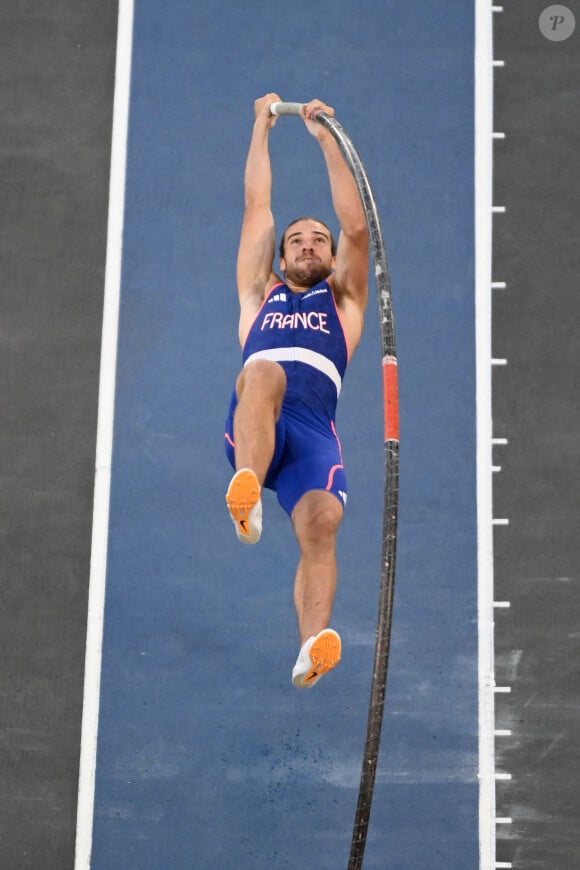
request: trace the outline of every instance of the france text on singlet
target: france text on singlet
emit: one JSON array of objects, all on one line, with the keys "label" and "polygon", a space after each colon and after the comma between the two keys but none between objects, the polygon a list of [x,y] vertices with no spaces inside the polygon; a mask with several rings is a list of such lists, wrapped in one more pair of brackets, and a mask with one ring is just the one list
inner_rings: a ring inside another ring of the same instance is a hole
[{"label": "france text on singlet", "polygon": [[343,329],[332,292],[326,280],[301,293],[292,293],[285,284],[275,285],[267,295],[251,327],[243,348],[244,365],[259,358],[278,362],[284,369],[287,379],[285,404],[295,404],[307,406],[311,412],[331,420],[335,417],[336,406],[348,360],[348,352]]}]

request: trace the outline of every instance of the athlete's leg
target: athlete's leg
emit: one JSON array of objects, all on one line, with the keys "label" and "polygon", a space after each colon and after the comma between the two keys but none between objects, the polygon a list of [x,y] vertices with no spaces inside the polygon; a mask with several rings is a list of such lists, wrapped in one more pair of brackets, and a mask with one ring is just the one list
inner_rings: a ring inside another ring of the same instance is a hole
[{"label": "athlete's leg", "polygon": [[304,494],[297,503],[292,513],[292,520],[300,551],[300,559],[295,579],[294,596],[301,644],[328,626],[335,594],[337,578],[336,549],[336,535],[343,513],[342,505],[333,493],[318,490],[313,490]]},{"label": "athlete's leg", "polygon": [[239,539],[242,543],[253,544],[260,540],[262,529],[262,512],[261,489],[274,456],[276,440],[276,425],[280,415],[286,384],[285,373],[281,366],[274,362],[259,360],[244,367],[236,383],[237,403],[233,418],[233,432],[234,456],[236,471],[226,492],[226,502]]},{"label": "athlete's leg", "polygon": [[243,368],[236,383],[236,390],[238,401],[234,416],[234,436],[236,469],[248,468],[253,470],[262,486],[273,456],[275,445],[275,427],[280,414],[286,386],[286,377],[283,369],[278,363],[265,360],[256,360]]}]

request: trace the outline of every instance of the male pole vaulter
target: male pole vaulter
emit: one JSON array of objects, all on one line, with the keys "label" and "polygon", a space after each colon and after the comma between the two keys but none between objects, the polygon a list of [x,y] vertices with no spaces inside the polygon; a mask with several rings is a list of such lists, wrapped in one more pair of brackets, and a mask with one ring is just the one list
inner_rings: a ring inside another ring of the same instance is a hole
[{"label": "male pole vaulter", "polygon": [[[268,145],[269,135],[277,120],[270,112],[270,105],[281,98],[273,92],[254,102],[255,119],[245,169],[245,207],[237,264],[237,281],[240,307],[239,336],[243,354],[243,368],[237,379],[226,426],[226,452],[235,472],[225,498],[240,542],[257,543],[262,531],[261,486],[273,489],[291,520],[301,553],[295,577],[294,594],[301,648],[291,676],[295,687],[310,688],[341,659],[341,637],[329,625],[337,580],[336,537],[347,499],[347,484],[334,417],[346,366],[361,337],[368,294],[368,233],[358,188],[333,136],[313,118],[319,110],[334,116],[334,109],[315,99],[304,105],[301,112],[307,131],[317,139],[326,163],[333,205],[341,229],[337,245],[327,225],[312,217],[299,217],[284,230],[279,251],[280,276],[274,272],[275,228],[271,207],[272,176]],[[295,166],[296,183],[300,185],[301,163]]]}]

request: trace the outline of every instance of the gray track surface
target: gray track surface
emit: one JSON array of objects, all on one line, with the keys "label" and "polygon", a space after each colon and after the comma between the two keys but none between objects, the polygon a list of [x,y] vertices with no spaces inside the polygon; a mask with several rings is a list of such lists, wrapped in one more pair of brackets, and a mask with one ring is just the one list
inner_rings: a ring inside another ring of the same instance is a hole
[{"label": "gray track surface", "polygon": [[2,83],[1,198],[0,459],[0,866],[5,870],[62,870],[72,867],[74,846],[97,405],[117,3],[107,0],[94,4],[69,0],[52,0],[48,3],[4,3],[0,12],[0,72]]},{"label": "gray track surface", "polygon": [[495,529],[495,599],[511,601],[511,609],[496,609],[496,684],[513,687],[510,695],[496,695],[496,728],[513,730],[512,737],[497,737],[497,770],[512,773],[513,780],[497,785],[497,816],[513,818],[513,824],[498,826],[497,858],[523,870],[575,870],[579,866],[580,840],[578,785],[580,778],[580,686],[578,613],[580,601],[580,427],[578,329],[580,322],[580,205],[578,161],[580,150],[580,3],[566,3],[576,16],[576,31],[566,42],[551,42],[541,35],[537,21],[547,2],[504,3],[504,13],[495,15],[495,57],[507,63],[495,72],[495,130],[507,133],[495,146],[495,205],[505,205],[508,212],[495,218],[493,280],[507,282],[507,289],[494,290],[493,356],[508,358],[508,366],[495,369],[493,396],[494,436],[508,438],[509,445],[495,447],[495,463],[503,468],[494,477],[494,516],[510,519],[510,526]]}]

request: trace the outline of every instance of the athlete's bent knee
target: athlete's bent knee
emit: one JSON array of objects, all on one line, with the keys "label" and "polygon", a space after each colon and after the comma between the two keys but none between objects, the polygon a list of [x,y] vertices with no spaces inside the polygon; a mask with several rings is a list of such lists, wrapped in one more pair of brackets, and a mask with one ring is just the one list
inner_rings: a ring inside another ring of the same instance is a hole
[{"label": "athlete's bent knee", "polygon": [[343,511],[341,504],[333,494],[322,492],[306,494],[296,507],[293,518],[296,533],[299,540],[308,541],[318,541],[334,538],[342,519]]},{"label": "athlete's bent knee", "polygon": [[236,383],[236,392],[239,400],[245,390],[255,391],[260,395],[282,399],[286,388],[286,376],[283,368],[279,363],[267,360],[255,360],[243,368]]}]

